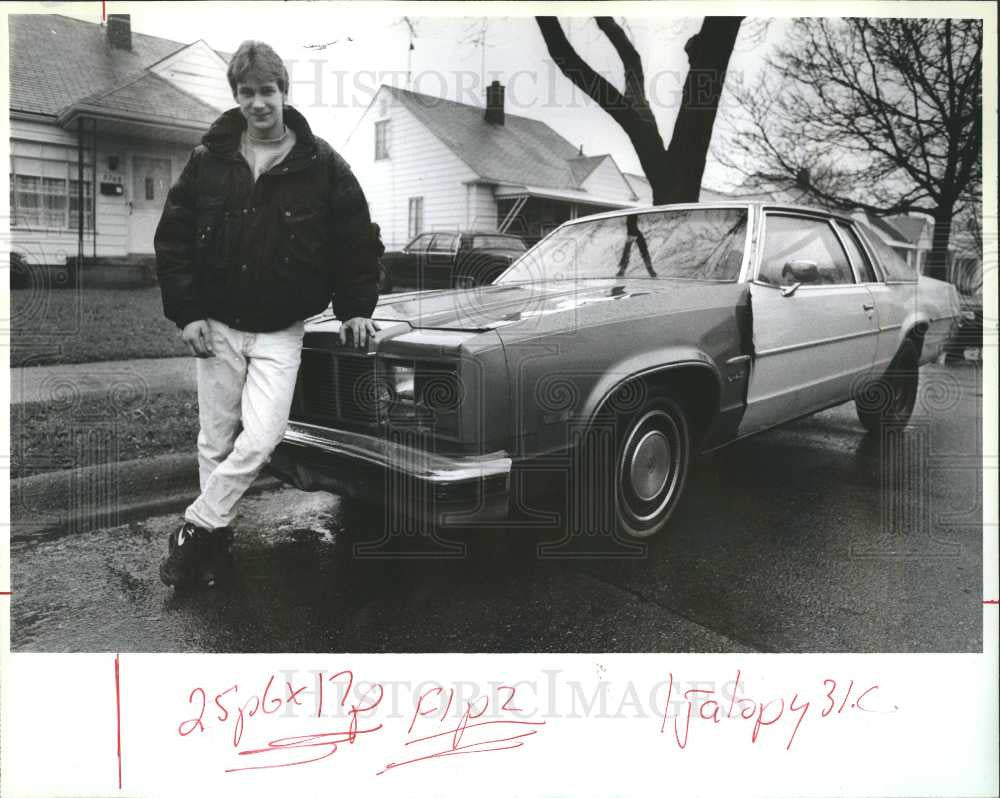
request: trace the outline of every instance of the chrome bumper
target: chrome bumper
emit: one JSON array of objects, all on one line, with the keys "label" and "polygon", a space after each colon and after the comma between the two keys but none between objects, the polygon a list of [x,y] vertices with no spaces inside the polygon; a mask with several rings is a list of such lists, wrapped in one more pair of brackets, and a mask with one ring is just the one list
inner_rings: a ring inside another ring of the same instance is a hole
[{"label": "chrome bumper", "polygon": [[324,490],[364,500],[400,507],[405,513],[431,518],[438,523],[476,518],[501,518],[507,515],[512,460],[504,450],[480,456],[446,456],[399,443],[390,438],[290,421],[281,443],[272,455],[269,469],[283,480],[303,490]]}]

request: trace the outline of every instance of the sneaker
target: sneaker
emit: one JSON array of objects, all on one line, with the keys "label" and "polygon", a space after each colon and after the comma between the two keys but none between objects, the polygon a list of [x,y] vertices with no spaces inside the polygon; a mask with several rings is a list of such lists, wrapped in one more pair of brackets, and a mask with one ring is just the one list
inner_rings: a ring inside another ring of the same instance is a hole
[{"label": "sneaker", "polygon": [[204,586],[213,587],[222,576],[229,571],[233,564],[230,546],[233,535],[232,527],[226,527],[216,529],[204,535],[204,555],[198,562],[198,579]]},{"label": "sneaker", "polygon": [[[168,556],[161,562],[159,570],[161,579],[166,585],[176,587],[192,584],[204,580],[202,573],[203,565],[210,557],[211,539],[212,532],[185,521],[177,531],[168,534]],[[214,574],[211,580],[214,584]]]}]

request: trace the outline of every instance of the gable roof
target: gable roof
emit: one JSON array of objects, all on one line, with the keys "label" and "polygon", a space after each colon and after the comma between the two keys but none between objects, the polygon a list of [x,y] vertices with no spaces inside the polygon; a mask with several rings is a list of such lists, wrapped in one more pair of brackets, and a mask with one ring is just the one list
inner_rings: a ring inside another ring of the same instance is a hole
[{"label": "gable roof", "polygon": [[570,160],[569,163],[572,173],[578,184],[582,184],[597,167],[609,155],[599,155],[597,156],[579,156]]},{"label": "gable roof", "polygon": [[484,181],[505,184],[542,186],[560,189],[574,189],[580,186],[570,162],[580,157],[576,148],[542,121],[505,113],[504,125],[488,123],[484,117],[484,108],[460,103],[389,86],[382,86]]},{"label": "gable roof", "polygon": [[[10,109],[54,116],[80,98],[111,89],[183,46],[181,43],[132,31],[132,51],[112,48],[108,42],[104,26],[56,14],[14,14],[9,16],[10,74]],[[45,54],[59,54],[55,58]]]},{"label": "gable roof", "polygon": [[919,217],[901,215],[888,217],[886,220],[891,226],[899,232],[900,237],[909,243],[917,245],[928,223],[927,219]]},{"label": "gable roof", "polygon": [[203,129],[211,125],[218,116],[218,110],[190,94],[178,88],[162,77],[152,72],[144,72],[136,77],[127,79],[107,92],[98,92],[71,105],[73,111],[83,110],[87,111],[102,110],[113,116],[150,118],[158,117],[178,123],[189,123],[196,128]]}]

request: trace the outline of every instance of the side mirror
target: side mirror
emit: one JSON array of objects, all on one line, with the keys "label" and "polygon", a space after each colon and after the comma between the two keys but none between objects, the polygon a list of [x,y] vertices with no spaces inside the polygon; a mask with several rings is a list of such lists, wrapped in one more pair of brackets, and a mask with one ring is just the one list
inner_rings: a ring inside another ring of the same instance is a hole
[{"label": "side mirror", "polygon": [[782,270],[782,282],[813,283],[819,281],[820,274],[816,262],[807,260],[795,260],[786,262]]}]

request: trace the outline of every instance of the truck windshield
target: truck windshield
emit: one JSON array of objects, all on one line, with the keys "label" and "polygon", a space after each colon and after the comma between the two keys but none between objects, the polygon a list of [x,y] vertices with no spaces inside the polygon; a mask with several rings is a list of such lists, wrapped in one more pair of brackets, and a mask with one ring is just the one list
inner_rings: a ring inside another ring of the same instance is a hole
[{"label": "truck windshield", "polygon": [[735,281],[738,277],[745,250],[748,208],[683,209],[645,212],[581,222],[562,227],[525,254],[496,282],[505,283],[625,277]]}]

